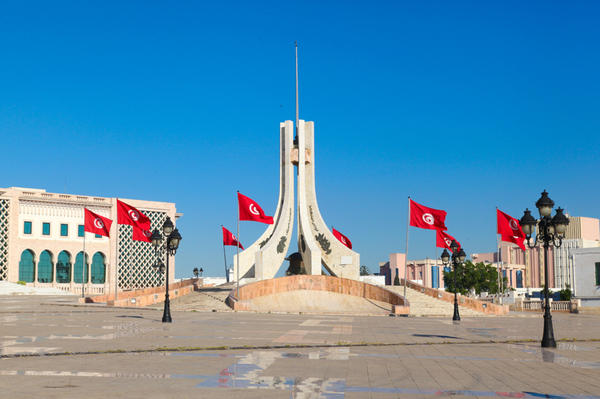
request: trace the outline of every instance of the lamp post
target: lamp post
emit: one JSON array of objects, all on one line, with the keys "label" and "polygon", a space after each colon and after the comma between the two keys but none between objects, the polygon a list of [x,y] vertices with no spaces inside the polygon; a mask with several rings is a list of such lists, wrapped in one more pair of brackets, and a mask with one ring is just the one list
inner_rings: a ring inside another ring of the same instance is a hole
[{"label": "lamp post", "polygon": [[[182,238],[177,228],[175,228],[169,216],[167,217],[162,227],[162,232],[166,238],[164,248],[162,245],[163,238],[158,229],[154,229],[151,237],[151,241],[158,259],[159,259],[164,249],[166,255],[166,286],[164,306],[162,321],[163,323],[168,322],[168,323],[172,322],[170,311],[169,288],[169,257],[174,256]],[[154,266],[161,274],[165,269],[164,264],[159,260]]]},{"label": "lamp post", "polygon": [[[526,209],[523,216],[520,220],[520,224],[525,235],[528,247],[532,249],[536,247],[539,243],[543,243],[544,253],[545,289],[544,324],[543,337],[541,343],[541,347],[556,347],[556,343],[554,338],[551,312],[549,298],[549,280],[548,257],[548,249],[551,243],[556,248],[560,247],[569,222],[568,218],[563,212],[562,208],[557,208],[555,215],[551,217],[552,210],[554,206],[554,202],[549,197],[545,189],[536,203],[541,218],[537,221],[531,214],[530,210]],[[535,234],[536,226],[539,227],[532,245],[532,236]]]},{"label": "lamp post", "polygon": [[[450,247],[452,254],[451,258],[454,272],[454,308],[453,321],[460,321],[459,309],[458,305],[457,296],[458,287],[457,286],[457,269],[458,265],[463,263],[466,258],[466,252],[461,248],[460,250],[458,245],[455,240],[452,240]],[[450,265],[450,255],[445,248],[441,256],[442,263],[446,266]]]},{"label": "lamp post", "polygon": [[198,278],[199,274],[199,270],[197,267],[193,269],[193,274],[195,278]]}]

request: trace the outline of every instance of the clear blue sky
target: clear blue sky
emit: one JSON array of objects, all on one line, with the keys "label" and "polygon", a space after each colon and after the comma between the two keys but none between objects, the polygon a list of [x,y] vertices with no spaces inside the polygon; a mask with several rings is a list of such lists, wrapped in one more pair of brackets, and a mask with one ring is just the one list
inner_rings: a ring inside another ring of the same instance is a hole
[{"label": "clear blue sky", "polygon": [[[49,191],[176,202],[184,216],[178,224],[184,239],[177,256],[177,276],[189,275],[194,265],[203,267],[207,275],[223,275],[220,224],[236,229],[236,189],[257,200],[269,215],[274,213],[278,194],[278,122],[294,118],[294,40],[300,41],[301,71],[301,119],[316,121],[317,198],[324,218],[351,239],[364,264],[373,270],[393,252],[404,251],[407,195],[421,203],[449,211],[446,224],[468,253],[492,251],[495,245],[495,206],[519,218],[525,206],[532,208],[543,188],[573,215],[600,217],[598,180],[600,132],[600,8],[597,2],[508,1],[490,2],[306,2],[96,2],[3,2],[0,8],[0,133],[3,169],[0,185],[44,188]],[[434,232],[411,228],[409,258],[434,257]],[[241,241],[249,246],[265,226],[242,221]]]}]

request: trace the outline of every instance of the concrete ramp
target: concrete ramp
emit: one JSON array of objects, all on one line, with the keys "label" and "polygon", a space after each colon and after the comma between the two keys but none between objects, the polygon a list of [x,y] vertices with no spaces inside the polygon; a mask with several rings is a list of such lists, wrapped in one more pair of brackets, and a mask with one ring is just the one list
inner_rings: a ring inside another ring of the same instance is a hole
[{"label": "concrete ramp", "polygon": [[259,281],[241,286],[239,290],[239,297],[235,288],[231,291],[227,300],[227,304],[237,311],[308,313],[314,313],[325,314],[329,313],[368,314],[396,314],[407,315],[409,311],[409,303],[403,296],[380,287],[354,280],[324,275],[298,275]]}]

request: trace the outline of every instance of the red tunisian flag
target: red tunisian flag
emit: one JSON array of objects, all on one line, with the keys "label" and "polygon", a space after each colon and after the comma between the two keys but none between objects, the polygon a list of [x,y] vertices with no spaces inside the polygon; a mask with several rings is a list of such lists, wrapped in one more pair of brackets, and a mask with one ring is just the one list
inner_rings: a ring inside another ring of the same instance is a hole
[{"label": "red tunisian flag", "polygon": [[352,249],[352,244],[350,240],[344,235],[338,231],[334,228],[332,228],[333,235],[343,244],[350,249]]},{"label": "red tunisian flag", "polygon": [[503,212],[497,209],[497,233],[501,235],[501,241],[511,242],[517,244],[522,250],[526,250],[524,243],[526,237],[522,229],[518,220]]},{"label": "red tunisian flag", "polygon": [[438,210],[421,205],[409,199],[410,203],[410,226],[412,226],[427,229],[438,229],[445,230],[447,229],[444,223],[447,212],[443,210]]},{"label": "red tunisian flag", "polygon": [[133,227],[132,236],[132,240],[135,241],[141,241],[150,243],[151,241],[152,232],[148,229],[143,229],[139,227],[134,225]]},{"label": "red tunisian flag", "polygon": [[245,196],[238,192],[239,218],[239,220],[254,221],[263,223],[268,224],[274,224],[273,217],[269,216],[266,216],[264,212],[260,206],[253,200],[249,197]]},{"label": "red tunisian flag", "polygon": [[[237,239],[234,234],[232,234],[229,230],[222,226],[223,238],[223,245],[238,246],[238,240]],[[239,245],[240,249],[244,249],[244,248],[240,242]]]},{"label": "red tunisian flag", "polygon": [[440,248],[444,248],[451,249],[450,244],[451,246],[452,240],[455,240],[458,245],[458,249],[460,250],[461,246],[461,244],[453,237],[444,231],[440,230],[436,230],[436,247]]},{"label": "red tunisian flag", "polygon": [[108,237],[112,223],[112,220],[99,215],[91,211],[84,207],[84,231]]},{"label": "red tunisian flag", "polygon": [[122,224],[134,226],[139,228],[143,230],[150,230],[151,223],[149,218],[137,209],[117,199],[117,216],[118,224]]}]

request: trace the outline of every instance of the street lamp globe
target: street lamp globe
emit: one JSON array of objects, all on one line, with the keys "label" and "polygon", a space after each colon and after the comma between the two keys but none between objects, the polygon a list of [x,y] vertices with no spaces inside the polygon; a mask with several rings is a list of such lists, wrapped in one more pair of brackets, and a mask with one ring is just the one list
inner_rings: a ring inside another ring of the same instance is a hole
[{"label": "street lamp globe", "polygon": [[174,250],[178,248],[181,238],[182,238],[177,228],[175,228],[169,236],[169,249]]},{"label": "street lamp globe", "polygon": [[450,259],[450,255],[447,250],[448,249],[444,249],[444,250],[441,255],[441,259],[443,264],[448,264]]},{"label": "street lamp globe", "polygon": [[548,194],[545,189],[541,194],[541,196],[536,203],[536,207],[538,208],[539,212],[542,217],[546,217],[551,215],[552,209],[554,205],[554,201],[552,201],[548,196]]},{"label": "street lamp globe", "polygon": [[456,253],[458,249],[458,243],[454,240],[453,239],[450,245],[450,250],[453,252],[451,253]]},{"label": "street lamp globe", "polygon": [[525,209],[523,217],[520,220],[520,224],[523,231],[526,235],[527,237],[531,237],[535,232],[535,228],[537,223],[536,219],[531,215],[531,211],[529,209]]},{"label": "street lamp globe", "polygon": [[173,222],[171,221],[170,217],[167,216],[167,217],[162,227],[164,235],[167,237],[173,232],[174,226]]},{"label": "street lamp globe", "polygon": [[458,253],[458,259],[461,263],[465,261],[466,259],[466,255],[465,251],[461,248]]},{"label": "street lamp globe", "polygon": [[557,207],[556,213],[552,220],[552,223],[555,228],[555,231],[558,236],[563,237],[566,231],[569,221],[568,217],[563,213],[563,209],[559,207],[558,209]]},{"label": "street lamp globe", "polygon": [[156,248],[159,246],[162,240],[162,237],[158,229],[154,229],[151,238],[151,242],[153,247]]}]

